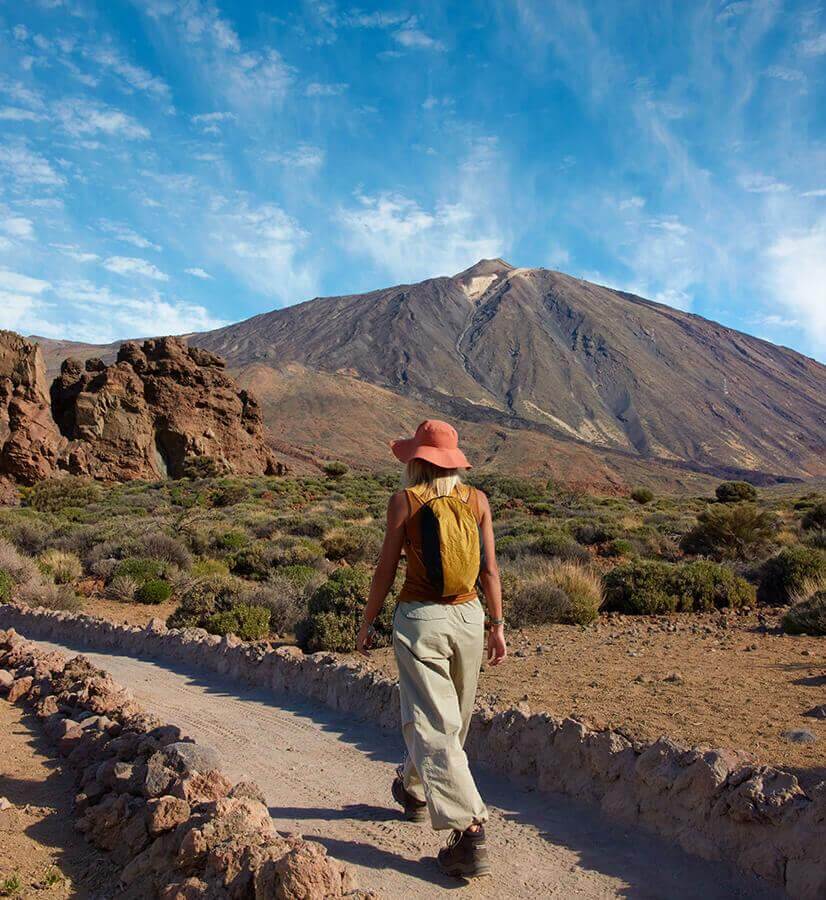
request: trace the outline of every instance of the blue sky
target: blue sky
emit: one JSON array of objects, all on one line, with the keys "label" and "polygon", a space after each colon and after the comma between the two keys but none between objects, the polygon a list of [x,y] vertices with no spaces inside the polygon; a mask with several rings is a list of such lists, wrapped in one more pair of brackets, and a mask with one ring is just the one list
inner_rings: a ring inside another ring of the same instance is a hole
[{"label": "blue sky", "polygon": [[177,0],[0,0],[0,328],[88,341],[209,328],[317,295],[351,293],[461,270],[482,257],[501,255],[516,265],[549,267],[642,294],[826,360],[826,8],[811,2],[756,0],[669,2],[514,0],[362,3]]}]

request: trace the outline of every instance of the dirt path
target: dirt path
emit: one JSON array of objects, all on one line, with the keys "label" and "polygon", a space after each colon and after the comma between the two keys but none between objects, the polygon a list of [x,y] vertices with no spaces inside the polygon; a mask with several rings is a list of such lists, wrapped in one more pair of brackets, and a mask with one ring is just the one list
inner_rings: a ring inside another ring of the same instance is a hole
[{"label": "dirt path", "polygon": [[[96,664],[106,669],[152,712],[220,752],[224,769],[233,779],[250,778],[262,786],[278,828],[297,831],[324,844],[333,855],[357,867],[360,885],[377,891],[385,898],[435,898],[451,896],[513,898],[623,897],[656,900],[771,898],[779,896],[723,865],[701,862],[646,834],[619,828],[564,797],[537,793],[499,777],[480,776],[480,789],[492,807],[489,840],[495,865],[495,877],[468,884],[441,876],[433,860],[443,838],[427,828],[399,821],[389,799],[388,788],[400,750],[399,739],[317,705],[290,698],[278,707],[270,695],[209,675],[149,661],[108,654],[85,653]],[[78,651],[77,647],[46,644],[56,649]]]},{"label": "dirt path", "polygon": [[3,699],[0,703],[0,797],[4,797],[13,805],[0,811],[0,895],[19,898],[44,897],[59,900],[63,898],[91,898],[106,895],[115,869],[104,855],[94,850],[74,828],[71,807],[76,790],[71,775],[60,771],[34,717]]}]

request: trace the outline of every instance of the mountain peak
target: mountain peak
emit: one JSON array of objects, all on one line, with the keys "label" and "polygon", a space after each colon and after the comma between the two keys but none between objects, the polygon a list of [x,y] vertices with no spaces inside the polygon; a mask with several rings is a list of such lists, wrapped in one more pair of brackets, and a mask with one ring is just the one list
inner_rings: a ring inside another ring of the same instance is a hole
[{"label": "mountain peak", "polygon": [[471,278],[482,276],[499,276],[511,271],[514,267],[504,260],[500,258],[494,258],[492,259],[481,259],[475,264],[469,268],[457,274],[453,277],[459,280],[465,281]]}]

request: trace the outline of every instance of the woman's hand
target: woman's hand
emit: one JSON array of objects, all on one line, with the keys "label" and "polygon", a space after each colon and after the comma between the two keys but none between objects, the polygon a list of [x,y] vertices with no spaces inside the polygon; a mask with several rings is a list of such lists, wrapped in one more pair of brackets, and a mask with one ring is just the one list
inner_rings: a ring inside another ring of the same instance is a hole
[{"label": "woman's hand", "polygon": [[487,660],[490,665],[495,666],[501,663],[507,657],[507,649],[503,625],[492,625],[488,633],[487,650]]},{"label": "woman's hand", "polygon": [[369,651],[372,647],[373,635],[373,630],[371,625],[367,622],[363,621],[359,630],[356,641],[356,648],[359,653],[365,656],[369,656]]}]

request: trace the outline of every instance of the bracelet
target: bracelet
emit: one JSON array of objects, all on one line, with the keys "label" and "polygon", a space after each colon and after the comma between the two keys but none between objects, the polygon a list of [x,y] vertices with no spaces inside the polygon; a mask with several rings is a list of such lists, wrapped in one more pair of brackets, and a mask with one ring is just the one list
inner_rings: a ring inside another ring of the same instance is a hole
[{"label": "bracelet", "polygon": [[503,617],[495,618],[490,616],[489,621],[490,625],[495,626],[504,625],[505,621]]}]

